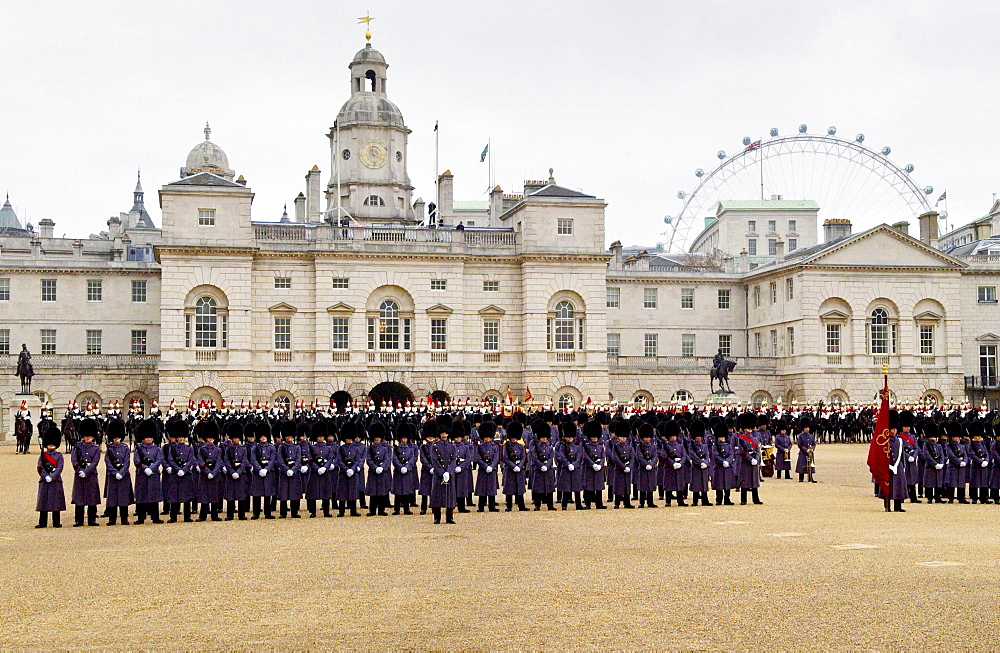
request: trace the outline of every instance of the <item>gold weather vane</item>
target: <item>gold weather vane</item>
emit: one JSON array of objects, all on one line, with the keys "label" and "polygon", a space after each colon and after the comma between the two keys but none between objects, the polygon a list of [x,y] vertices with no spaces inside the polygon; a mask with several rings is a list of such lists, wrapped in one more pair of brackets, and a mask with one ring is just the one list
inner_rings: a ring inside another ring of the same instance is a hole
[{"label": "gold weather vane", "polygon": [[370,12],[368,12],[365,17],[359,17],[359,24],[363,23],[370,26],[366,30],[365,34],[366,40],[370,42],[371,38],[370,25],[370,21],[375,19],[370,16]]}]

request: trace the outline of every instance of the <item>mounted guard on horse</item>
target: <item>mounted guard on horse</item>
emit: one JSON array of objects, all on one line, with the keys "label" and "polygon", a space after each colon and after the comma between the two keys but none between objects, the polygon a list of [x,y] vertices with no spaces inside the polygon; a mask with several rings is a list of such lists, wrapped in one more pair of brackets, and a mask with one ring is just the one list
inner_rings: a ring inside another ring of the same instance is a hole
[{"label": "mounted guard on horse", "polygon": [[715,392],[714,385],[715,380],[718,379],[720,385],[719,390],[721,391],[732,392],[729,386],[728,379],[729,373],[736,367],[736,361],[726,359],[720,348],[713,359],[713,367],[710,373],[710,388],[713,393]]}]

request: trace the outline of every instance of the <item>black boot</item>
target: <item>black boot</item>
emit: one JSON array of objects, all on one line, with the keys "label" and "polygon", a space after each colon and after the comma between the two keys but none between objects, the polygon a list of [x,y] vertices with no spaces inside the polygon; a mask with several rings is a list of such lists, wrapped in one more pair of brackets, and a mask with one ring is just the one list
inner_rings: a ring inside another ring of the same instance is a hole
[{"label": "black boot", "polygon": [[358,499],[360,503],[360,508],[367,509],[368,507],[364,491],[359,491],[358,495]]},{"label": "black boot", "polygon": [[116,509],[112,507],[108,507],[105,513],[108,519],[107,526],[116,526],[117,522],[118,513]]},{"label": "black boot", "polygon": [[321,499],[321,509],[324,516],[328,518],[332,516],[330,510],[330,499]]},{"label": "black boot", "polygon": [[466,507],[466,497],[457,497],[457,504],[458,512],[462,513],[466,513],[470,512]]},{"label": "black boot", "polygon": [[679,491],[677,498],[677,505],[681,507],[687,507],[686,498],[686,493],[680,493]]},{"label": "black boot", "polygon": [[575,506],[576,510],[582,510],[589,509],[589,504],[585,507],[582,502],[581,496],[581,492],[572,493],[575,502]]},{"label": "black boot", "polygon": [[402,501],[401,496],[397,495],[394,500],[393,511],[393,515],[399,515],[401,510],[401,505]]},{"label": "black boot", "polygon": [[232,521],[235,517],[235,501],[227,501],[226,510],[226,514],[225,521]]},{"label": "black boot", "polygon": [[433,516],[434,524],[441,524],[441,509],[436,507],[431,508]]},{"label": "black boot", "polygon": [[261,501],[260,497],[253,496],[252,499],[252,513],[251,520],[259,520],[261,513]]},{"label": "black boot", "polygon": [[529,511],[525,504],[523,495],[516,495],[515,498],[518,511]]},{"label": "black boot", "polygon": [[273,511],[275,506],[275,501],[274,497],[263,497],[264,505],[264,509],[265,519],[274,519]]},{"label": "black boot", "polygon": [[446,511],[446,524],[455,524],[454,515],[454,509],[448,508]]},{"label": "black boot", "polygon": [[358,508],[357,503],[359,502],[351,500],[347,502],[350,516],[353,517],[359,517],[361,516],[357,509]]},{"label": "black boot", "polygon": [[599,491],[592,492],[592,496],[596,505],[595,509],[600,510],[606,510],[607,506],[603,502],[603,492]]},{"label": "black boot", "polygon": [[281,501],[280,504],[279,514],[279,518],[283,519],[287,518],[288,510],[288,501]]},{"label": "black boot", "polygon": [[894,511],[897,512],[907,512],[903,509],[902,504],[903,502],[900,500],[895,500],[894,503]]},{"label": "black boot", "polygon": [[421,500],[420,515],[425,515],[427,511],[428,503],[428,499],[427,495],[422,495]]},{"label": "black boot", "polygon": [[908,485],[908,496],[910,503],[921,503],[920,499],[917,498],[917,490],[915,485]]},{"label": "black boot", "polygon": [[499,512],[496,503],[496,495],[488,495],[487,498],[487,504],[488,508],[487,508],[489,512]]},{"label": "black boot", "polygon": [[119,520],[122,525],[130,525],[128,517],[128,506],[123,506],[118,508],[119,516]]},{"label": "black boot", "polygon": [[478,503],[477,512],[484,512],[486,505],[486,496],[480,496]]},{"label": "black boot", "polygon": [[290,509],[291,517],[296,519],[300,518],[300,499],[295,499],[290,502]]},{"label": "black boot", "polygon": [[505,512],[511,512],[513,508],[513,495],[505,495]]},{"label": "black boot", "polygon": [[35,528],[46,528],[48,524],[48,511],[39,511],[39,519],[38,524],[36,524]]},{"label": "black boot", "polygon": [[759,498],[759,491],[756,487],[751,490],[752,501],[754,505],[762,505],[763,503]]},{"label": "black boot", "polygon": [[307,511],[309,514],[310,518],[315,518],[317,509],[316,502],[314,499],[307,499],[306,502]]},{"label": "black boot", "polygon": [[724,497],[724,505],[732,506],[736,504],[731,500],[730,495],[731,490],[725,490],[723,491]]},{"label": "black boot", "polygon": [[209,512],[209,503],[203,503],[200,507],[200,513],[197,519],[198,522],[202,522],[207,521]]},{"label": "black boot", "polygon": [[668,507],[672,505],[673,497],[673,491],[664,491],[664,506]]},{"label": "black boot", "polygon": [[403,509],[405,515],[412,515],[411,506],[416,506],[415,498],[415,494],[412,494],[405,497],[403,501]]},{"label": "black boot", "polygon": [[723,505],[723,490],[715,490],[715,505],[718,506]]}]

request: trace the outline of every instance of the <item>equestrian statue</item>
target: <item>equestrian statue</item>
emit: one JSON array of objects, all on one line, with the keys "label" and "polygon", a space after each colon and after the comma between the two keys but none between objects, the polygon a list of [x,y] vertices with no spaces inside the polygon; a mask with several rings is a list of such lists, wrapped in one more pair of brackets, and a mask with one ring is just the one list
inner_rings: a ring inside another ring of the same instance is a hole
[{"label": "equestrian statue", "polygon": [[716,378],[720,383],[719,392],[724,392],[733,394],[728,382],[729,374],[736,366],[736,361],[726,359],[720,348],[713,359],[713,366],[710,375],[710,387],[712,392],[715,393],[714,384]]}]

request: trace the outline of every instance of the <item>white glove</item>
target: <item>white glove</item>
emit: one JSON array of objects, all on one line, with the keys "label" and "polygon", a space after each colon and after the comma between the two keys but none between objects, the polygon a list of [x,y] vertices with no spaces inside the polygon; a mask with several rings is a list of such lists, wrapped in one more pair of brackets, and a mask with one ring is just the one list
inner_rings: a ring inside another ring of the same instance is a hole
[{"label": "white glove", "polygon": [[989,463],[988,461],[984,460],[981,463],[981,467],[986,468],[984,467],[988,467]]},{"label": "white glove", "polygon": [[730,463],[727,461],[723,461],[723,466],[724,468],[728,468],[730,467]]},{"label": "white glove", "polygon": [[408,472],[408,468],[404,466],[400,468],[400,472],[403,474],[409,473]]},{"label": "white glove", "polygon": [[442,476],[442,480],[447,483],[450,479],[450,475],[448,472],[444,472]]},{"label": "white glove", "polygon": [[593,471],[597,472],[601,470],[601,465],[597,464],[593,464],[592,467]]},{"label": "white glove", "polygon": [[148,468],[145,468],[144,472],[147,476],[151,476],[153,474],[153,470],[151,468],[147,467]]},{"label": "white glove", "polygon": [[915,457],[911,456],[909,456],[907,460],[911,463],[915,462]]},{"label": "white glove", "polygon": [[214,474],[210,472],[208,473],[207,474],[207,479],[211,480],[214,479]]},{"label": "white glove", "polygon": [[540,468],[540,470],[544,473],[548,471],[548,467],[546,465],[542,465]]},{"label": "white glove", "polygon": [[623,470],[624,473],[627,474],[631,472],[631,468],[628,466],[626,466]]},{"label": "white glove", "polygon": [[177,476],[179,477],[183,477],[185,474],[184,470],[182,469],[177,471]]},{"label": "white glove", "polygon": [[960,467],[966,467],[967,465],[966,461],[961,461],[960,463]]},{"label": "white glove", "polygon": [[166,470],[168,474],[173,475],[174,471],[172,467],[167,467]]},{"label": "white glove", "polygon": [[750,461],[751,465],[754,466],[758,465],[758,461],[756,458],[752,458]]},{"label": "white glove", "polygon": [[491,466],[486,466],[485,470],[488,474],[493,472],[493,467]]},{"label": "white glove", "polygon": [[515,473],[519,473],[521,470],[520,466],[516,466],[512,469]]},{"label": "white glove", "polygon": [[571,463],[567,465],[568,471],[572,472],[575,470],[575,466]]},{"label": "white glove", "polygon": [[261,478],[266,477],[268,469],[260,469],[258,473]]},{"label": "white glove", "polygon": [[457,474],[458,473],[461,473],[462,470],[460,466],[456,466],[455,470]]},{"label": "white glove", "polygon": [[231,478],[234,480],[238,480],[240,476],[239,473],[234,472],[234,473],[231,474]]},{"label": "white glove", "polygon": [[86,478],[86,473],[82,470],[81,469],[78,473],[78,476],[81,478]]},{"label": "white glove", "polygon": [[652,465],[647,464],[645,467],[646,471],[651,471],[652,469]]},{"label": "white glove", "polygon": [[675,469],[676,470],[681,468],[682,467],[682,463],[678,462],[674,462],[672,465],[673,469]]},{"label": "white glove", "polygon": [[706,469],[707,467],[707,463],[701,463],[700,466],[701,469]]},{"label": "white glove", "polygon": [[382,474],[384,470],[383,467],[380,466],[375,469],[376,474]]},{"label": "white glove", "polygon": [[290,477],[294,476],[294,470],[292,469],[288,469],[286,472],[286,476],[289,477]]},{"label": "white glove", "polygon": [[50,476],[45,476],[44,479],[46,483],[51,483],[52,481],[52,477]]},{"label": "white glove", "polygon": [[304,465],[300,467],[300,473],[304,474],[308,472],[309,470],[308,466]]},{"label": "white glove", "polygon": [[935,469],[938,470],[939,470],[943,469],[944,465],[939,463],[935,465]]},{"label": "white glove", "polygon": [[317,470],[317,474],[319,475],[323,475],[327,471],[326,467],[319,467]]},{"label": "white glove", "polygon": [[352,477],[353,477],[354,473],[355,473],[353,468],[350,468],[346,470],[346,474],[349,478]]},{"label": "white glove", "polygon": [[116,473],[115,476],[116,480],[122,480],[122,476],[121,473]]}]

